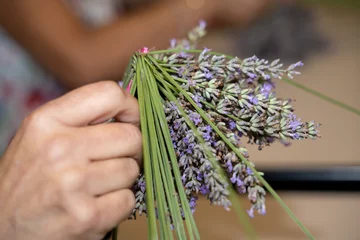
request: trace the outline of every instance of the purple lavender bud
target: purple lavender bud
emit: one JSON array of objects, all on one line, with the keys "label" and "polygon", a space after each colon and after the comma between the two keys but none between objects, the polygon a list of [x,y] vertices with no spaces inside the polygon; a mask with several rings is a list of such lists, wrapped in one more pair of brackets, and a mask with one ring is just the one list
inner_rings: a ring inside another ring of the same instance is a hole
[{"label": "purple lavender bud", "polygon": [[202,120],[201,121],[201,116],[198,114],[194,112],[190,114],[189,115],[190,120],[194,122],[195,125],[198,125]]},{"label": "purple lavender bud", "polygon": [[202,185],[200,188],[200,190],[199,190],[202,195],[206,195],[210,193],[210,191],[207,187],[206,185]]},{"label": "purple lavender bud", "polygon": [[247,73],[247,74],[249,77],[249,78],[253,79],[257,77],[257,75],[253,73],[249,73],[251,72]]},{"label": "purple lavender bud", "polygon": [[192,95],[192,98],[197,105],[201,108],[202,108],[202,104],[200,102],[202,98],[201,96],[197,95]]},{"label": "purple lavender bud", "polygon": [[203,137],[206,142],[208,142],[211,138],[211,136],[209,132],[206,132],[202,134]]},{"label": "purple lavender bud", "polygon": [[194,80],[190,79],[188,79],[189,86],[196,86],[196,84]]},{"label": "purple lavender bud", "polygon": [[175,121],[173,127],[176,131],[177,130],[179,129],[181,125],[180,121]]},{"label": "purple lavender bud", "polygon": [[296,134],[293,134],[292,138],[293,136],[293,138],[298,140],[300,137],[298,133],[294,133]]},{"label": "purple lavender bud", "polygon": [[237,189],[238,193],[242,194],[246,193],[246,188],[243,184],[242,186],[239,186],[235,189]]},{"label": "purple lavender bud", "polygon": [[303,62],[299,61],[300,62],[295,63],[294,67],[300,67],[304,66]]},{"label": "purple lavender bud", "polygon": [[300,119],[297,120],[295,115],[294,114],[291,116],[292,120],[290,121],[288,126],[294,131],[300,126],[302,125],[302,121],[301,123]]},{"label": "purple lavender bud", "polygon": [[236,128],[236,122],[231,120],[230,122],[229,120],[229,127],[232,131],[233,130]]},{"label": "purple lavender bud", "polygon": [[207,25],[206,21],[204,20],[200,20],[199,22],[199,26],[201,29],[205,29]]},{"label": "purple lavender bud", "polygon": [[270,80],[271,78],[271,76],[267,74],[266,74],[262,77],[264,77],[264,80]]},{"label": "purple lavender bud", "polygon": [[180,76],[178,77],[182,77],[185,70],[185,69],[183,66],[178,69],[177,74]]},{"label": "purple lavender bud", "polygon": [[204,47],[204,49],[201,54],[203,55],[211,51],[213,49],[211,49]]},{"label": "purple lavender bud", "polygon": [[232,162],[231,160],[228,160],[225,165],[226,165],[228,172],[232,172],[233,171],[233,167]]},{"label": "purple lavender bud", "polygon": [[210,133],[211,131],[212,133],[212,129],[210,125],[206,125],[205,130]]},{"label": "purple lavender bud", "polygon": [[249,211],[248,209],[247,212],[250,218],[254,218],[254,209],[252,206]]},{"label": "purple lavender bud", "polygon": [[181,179],[184,185],[186,183],[187,177],[186,179],[186,174],[183,174],[181,178]]},{"label": "purple lavender bud", "polygon": [[266,82],[267,83],[264,83],[260,90],[261,94],[262,94],[266,97],[268,97],[271,92],[273,88],[273,87],[270,83]]},{"label": "purple lavender bud", "polygon": [[250,101],[251,103],[256,105],[257,103],[258,105],[258,100],[255,96],[251,95],[248,97],[250,97]]},{"label": "purple lavender bud", "polygon": [[287,147],[291,146],[291,142],[281,139],[280,142],[286,147]]},{"label": "purple lavender bud", "polygon": [[184,44],[184,49],[189,50],[191,47],[189,41],[185,40],[183,46]]},{"label": "purple lavender bud", "polygon": [[261,215],[265,215],[266,213],[266,208],[264,204],[260,207],[262,208],[259,210],[259,214]]},{"label": "purple lavender bud", "polygon": [[238,178],[237,177],[237,172],[234,172],[230,180],[234,185],[236,183]]},{"label": "purple lavender bud", "polygon": [[143,180],[141,183],[140,181],[140,190],[144,193],[146,188],[145,183]]},{"label": "purple lavender bud", "polygon": [[252,175],[253,173],[253,171],[248,167],[246,168],[246,172],[248,175]]},{"label": "purple lavender bud", "polygon": [[205,78],[209,80],[213,79],[213,74],[211,72],[207,72],[205,75]]},{"label": "purple lavender bud", "polygon": [[174,38],[170,40],[170,44],[171,48],[175,48],[177,42],[178,41]]},{"label": "purple lavender bud", "polygon": [[184,143],[187,144],[189,143],[189,138],[188,137],[184,137],[183,140]]},{"label": "purple lavender bud", "polygon": [[180,52],[179,55],[179,57],[184,58],[190,57],[188,56],[190,55],[184,52]]}]

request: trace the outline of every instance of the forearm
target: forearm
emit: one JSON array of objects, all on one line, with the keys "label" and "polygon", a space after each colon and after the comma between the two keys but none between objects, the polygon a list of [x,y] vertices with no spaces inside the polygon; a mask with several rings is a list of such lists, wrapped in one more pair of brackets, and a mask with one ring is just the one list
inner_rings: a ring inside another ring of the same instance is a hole
[{"label": "forearm", "polygon": [[131,54],[142,46],[161,48],[167,45],[170,38],[183,35],[196,24],[200,18],[206,19],[210,14],[210,8],[206,6],[198,10],[192,10],[186,7],[183,1],[170,1],[143,11],[131,16],[125,16],[108,26],[95,30],[86,27],[59,1],[37,0],[28,1],[24,0],[3,1],[0,4],[0,22],[6,29],[34,58],[49,70],[67,87],[74,88],[88,83],[106,79],[120,79]]},{"label": "forearm", "polygon": [[[151,10],[139,12],[133,16],[125,16],[121,18],[113,24],[94,32],[88,42],[92,47],[87,47],[92,50],[92,56],[95,56],[96,60],[93,64],[98,66],[104,71],[101,76],[111,79],[120,75],[124,70],[128,62],[129,57],[137,50],[145,45],[150,48],[154,47],[158,49],[169,46],[169,40],[174,37],[183,37],[190,29],[194,27],[201,18],[206,19],[210,19],[211,9],[205,7],[198,10],[193,10],[188,8],[180,1],[173,1],[170,3],[166,3],[156,6]],[[105,52],[108,56],[103,56]],[[117,49],[120,51],[115,51]]]}]

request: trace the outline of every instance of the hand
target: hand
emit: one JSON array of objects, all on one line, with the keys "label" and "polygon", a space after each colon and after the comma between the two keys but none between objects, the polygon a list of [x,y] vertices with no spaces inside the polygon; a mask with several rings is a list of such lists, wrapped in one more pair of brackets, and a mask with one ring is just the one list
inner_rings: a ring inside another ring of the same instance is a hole
[{"label": "hand", "polygon": [[[129,217],[134,207],[135,201],[134,195],[130,189],[139,174],[139,162],[141,158],[142,140],[138,127],[139,121],[139,111],[136,99],[119,88],[115,82],[99,82],[75,90],[41,107],[25,119],[0,162],[0,239],[26,240],[68,240],[89,239],[99,240],[112,228]],[[104,124],[98,124],[115,117],[120,122]]]}]

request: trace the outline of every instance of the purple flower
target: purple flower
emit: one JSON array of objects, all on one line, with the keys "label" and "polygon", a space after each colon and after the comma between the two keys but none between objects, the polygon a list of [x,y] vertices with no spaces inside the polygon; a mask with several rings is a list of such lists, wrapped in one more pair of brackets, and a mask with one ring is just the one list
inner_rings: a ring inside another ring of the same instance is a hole
[{"label": "purple flower", "polygon": [[273,88],[273,85],[267,82],[265,83],[264,83],[260,90],[261,94],[262,94],[266,97],[268,97],[271,92]]},{"label": "purple flower", "polygon": [[230,122],[229,120],[229,127],[232,131],[233,130],[236,128],[236,122],[231,120]]},{"label": "purple flower", "polygon": [[285,147],[289,147],[291,144],[291,142],[281,139],[280,141]]},{"label": "purple flower", "polygon": [[243,184],[242,186],[239,186],[235,189],[237,189],[238,193],[242,194],[246,193],[246,188]]},{"label": "purple flower", "polygon": [[206,79],[211,80],[213,77],[213,75],[210,71],[206,73],[205,76]]},{"label": "purple flower", "polygon": [[188,56],[190,55],[184,52],[180,52],[179,57],[184,58],[190,57]]},{"label": "purple flower", "polygon": [[202,135],[205,141],[208,142],[211,138],[211,136],[209,132],[204,132]]},{"label": "purple flower", "polygon": [[184,137],[183,140],[184,143],[187,144],[189,143],[189,138],[188,137]]},{"label": "purple flower", "polygon": [[265,215],[266,213],[266,209],[265,205],[262,205],[261,209],[259,211],[260,216],[261,215]]},{"label": "purple flower", "polygon": [[187,179],[186,178],[186,174],[183,174],[181,178],[183,183],[184,185]]},{"label": "purple flower", "polygon": [[295,69],[296,67],[300,67],[304,66],[303,62],[300,61],[294,64]]},{"label": "purple flower", "polygon": [[177,42],[178,41],[174,38],[170,40],[170,44],[171,48],[175,48]]},{"label": "purple flower", "polygon": [[202,98],[201,96],[197,95],[192,95],[192,98],[197,105],[201,108],[202,108],[202,104],[200,102]]},{"label": "purple flower", "polygon": [[190,145],[189,143],[187,150],[186,148],[186,153],[191,154],[192,153],[195,146],[194,142],[193,144],[192,142]]},{"label": "purple flower", "polygon": [[247,75],[252,79],[256,78],[258,76],[256,74],[248,72]]},{"label": "purple flower", "polygon": [[194,122],[195,125],[198,125],[202,120],[201,121],[201,116],[198,114],[194,112],[189,115],[190,120]]},{"label": "purple flower", "polygon": [[178,69],[177,73],[181,78],[183,76],[185,69],[183,66]]},{"label": "purple flower", "polygon": [[203,54],[203,55],[211,51],[211,49],[204,47],[204,49],[201,54]]},{"label": "purple flower", "polygon": [[288,126],[294,131],[300,126],[302,125],[302,121],[301,123],[300,119],[297,120],[295,115],[293,114],[291,117],[291,121],[290,121]]},{"label": "purple flower", "polygon": [[228,160],[225,165],[226,165],[228,172],[232,172],[233,171],[233,167],[232,162],[231,160]]},{"label": "purple flower", "polygon": [[197,175],[196,179],[199,181],[202,181],[203,179],[203,175],[200,171]]},{"label": "purple flower", "polygon": [[212,133],[212,129],[210,125],[207,125],[205,128],[206,131],[210,133],[211,131]]},{"label": "purple flower", "polygon": [[190,49],[190,45],[189,41],[185,40],[183,44],[184,45],[184,49],[189,50]]},{"label": "purple flower", "polygon": [[253,171],[248,167],[246,168],[246,172],[248,175],[252,175],[253,173]]},{"label": "purple flower", "polygon": [[248,209],[247,212],[250,218],[254,218],[254,209],[252,206],[249,211]]},{"label": "purple flower", "polygon": [[264,80],[270,80],[271,78],[271,76],[267,74],[266,74],[264,75],[263,76]]},{"label": "purple flower", "polygon": [[190,79],[188,79],[189,86],[195,86],[196,84],[194,80]]},{"label": "purple flower", "polygon": [[251,103],[256,105],[257,103],[258,105],[258,100],[255,96],[251,95],[248,97],[250,97],[250,101]]},{"label": "purple flower", "polygon": [[176,131],[177,130],[180,128],[180,121],[175,121],[173,127]]},{"label": "purple flower", "polygon": [[202,185],[200,188],[200,190],[199,190],[202,195],[206,195],[210,193],[210,191],[207,187],[206,185]]},{"label": "purple flower", "polygon": [[231,179],[229,180],[234,184],[235,184],[239,187],[243,185],[243,182],[240,178],[240,176],[237,176],[237,172],[234,172]]},{"label": "purple flower", "polygon": [[199,22],[199,26],[201,29],[205,29],[207,25],[206,21],[204,20],[200,20]]},{"label": "purple flower", "polygon": [[146,182],[142,181],[139,183],[141,191],[144,193],[145,191],[146,185],[145,187],[145,183]]},{"label": "purple flower", "polygon": [[298,133],[296,133],[291,136],[295,139],[299,139],[300,137]]},{"label": "purple flower", "polygon": [[190,199],[189,203],[190,207],[190,208],[193,214],[195,211],[195,209],[197,205],[196,202],[198,198],[198,197],[191,196]]}]

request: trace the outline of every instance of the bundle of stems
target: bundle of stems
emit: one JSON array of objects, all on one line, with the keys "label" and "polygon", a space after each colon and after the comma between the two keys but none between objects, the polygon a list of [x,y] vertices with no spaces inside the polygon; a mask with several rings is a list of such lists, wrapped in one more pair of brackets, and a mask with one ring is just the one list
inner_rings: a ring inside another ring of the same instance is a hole
[{"label": "bundle of stems", "polygon": [[[234,209],[249,239],[256,239],[255,233],[250,223],[250,218],[254,217],[254,211],[262,215],[266,213],[265,200],[266,189],[276,200],[303,231],[309,239],[313,239],[312,235],[296,217],[279,196],[256,169],[242,143],[242,139],[247,139],[249,144],[257,144],[260,150],[277,140],[287,145],[290,140],[315,139],[320,137],[317,129],[319,125],[312,122],[303,122],[294,115],[290,99],[282,99],[275,96],[273,78],[292,77],[298,74],[297,68],[302,66],[302,62],[294,63],[284,70],[282,64],[277,60],[271,62],[253,57],[242,60],[213,52],[209,49],[197,50],[192,49],[196,40],[205,34],[205,24],[202,23],[189,34],[189,39],[180,41],[172,40],[170,49],[154,51],[144,48],[135,53],[130,62],[121,86],[138,99],[140,109],[141,131],[143,135],[143,170],[133,188],[136,198],[136,205],[131,219],[139,215],[146,214],[148,221],[148,239],[201,239],[193,216],[198,195],[204,195],[212,204],[222,206],[227,210]],[[252,207],[246,211],[241,205],[238,197],[239,193],[247,195]],[[116,239],[116,228],[113,233],[113,239]]]}]

